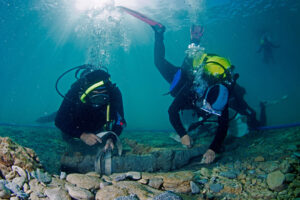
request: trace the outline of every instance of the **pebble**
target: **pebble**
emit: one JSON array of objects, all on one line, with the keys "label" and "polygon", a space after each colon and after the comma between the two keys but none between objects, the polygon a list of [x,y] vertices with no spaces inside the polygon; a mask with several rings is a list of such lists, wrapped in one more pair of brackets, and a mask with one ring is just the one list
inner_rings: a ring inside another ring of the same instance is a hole
[{"label": "pebble", "polygon": [[108,182],[101,182],[100,185],[100,189],[102,189],[107,186],[112,185],[112,183]]},{"label": "pebble", "polygon": [[42,170],[38,169],[35,171],[31,172],[31,176],[32,176],[40,182],[44,183],[46,184],[51,182],[52,180],[51,174],[50,176],[47,172],[43,172]]},{"label": "pebble", "polygon": [[237,174],[233,172],[229,171],[225,172],[221,172],[220,175],[221,176],[231,179],[236,179],[237,178]]},{"label": "pebble", "polygon": [[10,198],[11,194],[10,190],[9,189],[5,187],[4,183],[0,183],[0,199],[3,199],[1,198],[5,199]]},{"label": "pebble", "polygon": [[202,176],[209,177],[211,176],[211,172],[206,168],[201,168],[200,171],[200,173]]},{"label": "pebble", "polygon": [[149,180],[150,179],[140,179],[138,182],[145,185],[148,184]]},{"label": "pebble", "polygon": [[257,176],[257,178],[264,179],[266,179],[268,175],[266,174],[261,174]]},{"label": "pebble", "polygon": [[67,175],[66,172],[61,172],[60,174],[60,178],[61,180],[65,180]]},{"label": "pebble", "polygon": [[141,172],[127,172],[126,175],[127,178],[135,180],[140,180],[142,177]]},{"label": "pebble", "polygon": [[183,200],[181,197],[173,193],[173,192],[168,191],[166,192],[165,192],[159,195],[154,197],[153,200]]},{"label": "pebble", "polygon": [[122,181],[126,179],[126,174],[123,174],[116,176],[114,180],[118,182],[118,181]]},{"label": "pebble", "polygon": [[123,196],[115,198],[114,200],[139,200],[139,199],[136,194],[132,194],[129,196]]},{"label": "pebble", "polygon": [[212,192],[217,193],[221,191],[224,187],[222,184],[218,183],[216,184],[211,184],[209,187]]},{"label": "pebble", "polygon": [[208,181],[208,179],[199,179],[201,180],[196,180],[197,183],[205,185],[203,184],[206,184]]},{"label": "pebble", "polygon": [[148,185],[151,187],[158,189],[160,188],[163,183],[163,179],[161,178],[151,178],[149,181]]},{"label": "pebble", "polygon": [[264,162],[265,161],[264,157],[260,156],[258,156],[253,160],[256,162]]},{"label": "pebble", "polygon": [[200,193],[200,189],[197,185],[197,184],[192,181],[190,181],[190,185],[192,194],[199,194]]}]

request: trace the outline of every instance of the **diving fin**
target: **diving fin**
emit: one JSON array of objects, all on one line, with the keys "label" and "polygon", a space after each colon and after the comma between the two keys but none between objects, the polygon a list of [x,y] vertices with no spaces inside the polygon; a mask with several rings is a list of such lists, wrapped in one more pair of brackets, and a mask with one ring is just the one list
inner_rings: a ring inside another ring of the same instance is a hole
[{"label": "diving fin", "polygon": [[117,6],[126,12],[127,13],[133,16],[150,25],[151,27],[155,29],[159,29],[163,31],[165,30],[165,29],[164,25],[160,24],[160,23],[155,21],[140,13],[131,9],[121,6]]}]

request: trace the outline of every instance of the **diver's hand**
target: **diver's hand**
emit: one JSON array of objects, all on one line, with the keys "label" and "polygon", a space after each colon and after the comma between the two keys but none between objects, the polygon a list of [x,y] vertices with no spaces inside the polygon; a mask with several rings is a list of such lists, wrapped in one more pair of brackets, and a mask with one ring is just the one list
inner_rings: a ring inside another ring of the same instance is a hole
[{"label": "diver's hand", "polygon": [[85,143],[90,146],[95,145],[97,142],[102,143],[102,142],[101,138],[100,138],[94,134],[92,133],[82,133],[80,137],[81,140]]},{"label": "diver's hand", "polygon": [[209,164],[213,162],[216,156],[215,152],[213,150],[209,149],[208,149],[205,154],[204,154],[202,159],[201,162],[202,163]]},{"label": "diver's hand", "polygon": [[110,149],[111,150],[115,149],[114,148],[114,143],[112,139],[110,137],[108,140],[107,138],[106,144],[104,148],[104,151],[106,151]]},{"label": "diver's hand", "polygon": [[187,134],[182,137],[181,138],[181,142],[182,144],[187,146],[187,148],[191,148],[192,147],[191,143],[191,139],[189,135]]}]

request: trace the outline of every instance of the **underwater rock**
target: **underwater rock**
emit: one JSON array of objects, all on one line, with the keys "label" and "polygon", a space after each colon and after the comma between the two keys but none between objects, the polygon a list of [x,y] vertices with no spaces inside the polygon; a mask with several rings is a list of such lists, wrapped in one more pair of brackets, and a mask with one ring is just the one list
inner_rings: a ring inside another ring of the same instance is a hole
[{"label": "underwater rock", "polygon": [[12,168],[12,170],[17,172],[20,176],[25,178],[26,180],[27,178],[27,172],[26,174],[25,170],[22,169],[22,168],[15,165],[13,165]]},{"label": "underwater rock", "polygon": [[108,182],[101,182],[100,185],[100,189],[102,189],[107,186],[112,185],[112,183]]},{"label": "underwater rock", "polygon": [[164,190],[172,191],[178,193],[187,193],[191,192],[190,183],[191,180],[192,182],[195,175],[192,171],[177,171],[179,172],[159,173],[142,173],[142,179],[147,180],[149,180],[155,178],[163,179],[163,186]]},{"label": "underwater rock", "polygon": [[279,166],[280,171],[285,174],[286,173],[291,172],[292,168],[288,161],[286,160],[282,161],[282,162]]},{"label": "underwater rock", "polygon": [[258,168],[268,173],[270,173],[278,169],[279,169],[279,165],[277,161],[265,161],[267,162],[263,162],[259,163]]},{"label": "underwater rock", "polygon": [[102,177],[101,176],[99,173],[95,172],[89,172],[85,174],[88,176],[92,176],[98,178]]},{"label": "underwater rock", "polygon": [[61,172],[60,174],[60,178],[61,180],[65,180],[67,175],[66,172]]},{"label": "underwater rock", "polygon": [[125,179],[127,178],[126,174],[120,174],[118,175],[113,179],[118,182],[119,181],[127,180]]},{"label": "underwater rock", "polygon": [[24,199],[28,198],[28,194],[27,194],[23,191],[22,191],[18,185],[12,182],[7,182],[9,183],[5,184],[6,189],[7,188],[18,197],[22,199]]},{"label": "underwater rock", "polygon": [[6,199],[10,198],[11,194],[10,190],[6,187],[5,186],[4,182],[0,182],[0,199]]},{"label": "underwater rock", "polygon": [[38,158],[34,152],[34,151],[28,148],[25,148],[12,141],[10,138],[6,137],[0,137],[0,159],[1,157],[0,165],[0,169],[1,173],[0,174],[6,175],[10,172],[12,171],[12,165],[16,165],[23,169],[31,171],[41,167],[41,165]]},{"label": "underwater rock", "polygon": [[134,180],[140,180],[142,176],[141,177],[141,172],[127,172],[126,174],[126,178],[128,178]]},{"label": "underwater rock", "polygon": [[139,184],[138,182],[132,181],[120,181],[122,182],[117,182],[111,186],[107,186],[100,190],[96,193],[96,200],[104,200],[102,199],[109,200],[113,200],[119,197],[126,196],[129,194],[136,194],[140,200],[145,200],[152,199],[153,197],[158,195],[162,193],[162,192],[151,187],[146,185]]},{"label": "underwater rock", "polygon": [[67,175],[66,179],[68,182],[73,184],[77,186],[88,190],[93,189],[99,189],[101,180],[99,178],[91,176],[86,176],[88,175],[73,173],[75,174],[71,174]]},{"label": "underwater rock", "polygon": [[178,193],[187,193],[191,192],[190,181],[192,181],[193,180],[194,174],[192,171],[178,171],[180,172],[166,173],[160,173],[159,176],[161,176],[163,179],[163,185],[164,189]]},{"label": "underwater rock", "polygon": [[191,180],[190,185],[192,194],[199,194],[200,193],[200,189],[197,185],[197,184],[192,181]]},{"label": "underwater rock", "polygon": [[16,171],[12,171],[8,173],[5,177],[5,179],[11,181],[9,180],[13,180],[17,175],[17,172]]},{"label": "underwater rock", "polygon": [[208,169],[203,167],[203,168],[200,169],[200,171],[198,171],[202,176],[206,177],[210,177],[211,175],[211,171]]},{"label": "underwater rock", "polygon": [[138,182],[142,184],[148,184],[149,180],[150,179],[145,179],[143,178],[138,181]]},{"label": "underwater rock", "polygon": [[11,181],[15,184],[16,184],[21,188],[22,188],[26,181],[27,180],[23,177],[17,177],[15,178]]},{"label": "underwater rock", "polygon": [[269,174],[268,173],[267,182],[268,185],[271,190],[280,191],[283,189],[283,185],[285,178],[284,174],[279,171],[274,171],[276,172],[273,172]]},{"label": "underwater rock", "polygon": [[49,172],[44,172],[40,169],[39,168],[35,171],[33,171],[30,173],[32,177],[33,177],[38,180],[38,181],[46,184],[51,182],[52,178],[50,174],[47,173]]},{"label": "underwater rock", "polygon": [[113,200],[139,200],[139,199],[136,194],[132,194],[128,196],[126,196],[118,197]]},{"label": "underwater rock", "polygon": [[156,188],[154,189],[158,189],[162,186],[163,182],[163,179],[161,178],[153,178],[149,179],[149,181],[148,185],[151,187]]},{"label": "underwater rock", "polygon": [[272,192],[267,189],[259,187],[253,187],[249,188],[246,188],[247,193],[251,196],[250,197],[245,199],[270,199],[275,198],[275,196]]},{"label": "underwater rock", "polygon": [[207,183],[208,183],[208,179],[197,179],[196,182],[203,185]]},{"label": "underwater rock", "polygon": [[44,192],[46,189],[46,187],[37,180],[35,179],[31,179],[29,183],[30,189],[32,191],[36,194],[44,194]]},{"label": "underwater rock", "polygon": [[212,192],[217,193],[221,191],[224,187],[222,184],[218,183],[216,184],[211,184],[209,187]]},{"label": "underwater rock", "polygon": [[168,192],[165,192],[159,195],[154,197],[153,200],[182,200],[182,198],[174,193],[170,191],[166,191]]},{"label": "underwater rock", "polygon": [[71,198],[69,194],[64,189],[60,188],[51,188],[50,190],[50,188],[45,190],[45,195],[47,195],[47,197],[51,200],[71,200]]},{"label": "underwater rock", "polygon": [[256,162],[264,162],[265,161],[264,157],[260,156],[258,156],[253,160]]},{"label": "underwater rock", "polygon": [[67,189],[70,196],[74,199],[79,199],[92,200],[94,199],[94,195],[88,190],[83,188],[73,186],[70,184],[66,184],[66,189]]},{"label": "underwater rock", "polygon": [[231,171],[226,171],[228,172],[221,172],[220,175],[221,176],[231,179],[236,179],[237,178],[237,174]]}]

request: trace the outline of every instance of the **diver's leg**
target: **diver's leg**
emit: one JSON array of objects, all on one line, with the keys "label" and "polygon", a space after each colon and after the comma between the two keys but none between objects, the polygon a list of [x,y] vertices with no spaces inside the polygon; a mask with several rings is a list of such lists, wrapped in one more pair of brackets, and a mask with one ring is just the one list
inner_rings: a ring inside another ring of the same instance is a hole
[{"label": "diver's leg", "polygon": [[260,105],[260,110],[261,108],[260,113],[260,126],[265,126],[266,124],[267,119],[266,114],[266,107],[265,103],[261,102]]},{"label": "diver's leg", "polygon": [[163,40],[163,33],[158,33],[156,30],[155,32],[155,38],[154,57],[154,61],[157,68],[161,74],[168,83],[171,83],[174,77],[174,76],[178,70],[178,68],[173,65],[166,60],[165,57],[165,48]]}]

